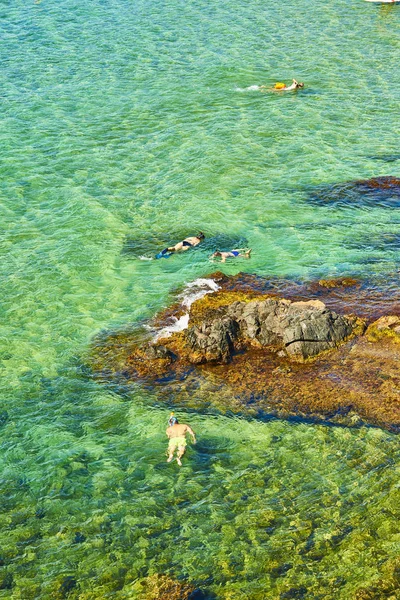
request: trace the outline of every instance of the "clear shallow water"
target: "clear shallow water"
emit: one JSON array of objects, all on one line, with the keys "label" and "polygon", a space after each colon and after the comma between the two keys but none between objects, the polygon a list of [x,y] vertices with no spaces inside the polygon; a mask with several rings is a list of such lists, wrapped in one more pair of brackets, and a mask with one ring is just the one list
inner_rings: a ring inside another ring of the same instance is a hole
[{"label": "clear shallow water", "polygon": [[[384,577],[398,551],[397,438],[375,430],[350,431],[281,423],[245,423],[240,420],[188,415],[199,435],[199,449],[190,451],[181,472],[163,463],[165,410],[153,408],[150,392],[118,397],[81,376],[79,366],[92,336],[102,329],[139,321],[170,302],[172,290],[216,268],[208,262],[209,250],[198,250],[163,261],[139,261],[137,253],[126,251],[126,239],[135,239],[151,258],[155,240],[176,240],[201,228],[210,236],[229,235],[246,241],[253,249],[253,259],[224,265],[226,274],[244,270],[269,275],[301,278],[349,274],[382,274],[396,272],[400,247],[378,243],[383,237],[400,235],[398,211],[381,206],[316,207],[306,201],[315,186],[381,175],[400,176],[398,155],[399,7],[375,7],[359,0],[309,3],[203,2],[24,2],[2,4],[0,165],[2,234],[0,355],[3,425],[0,431],[3,468],[0,598],[50,598],[65,593],[64,577],[73,577],[70,597],[137,597],[130,583],[155,571],[188,578],[222,598],[277,598],[295,588],[299,597],[354,598],[357,589]],[[243,88],[294,78],[305,81],[305,92],[290,95],[264,94]],[[389,156],[390,162],[372,157]]]}]

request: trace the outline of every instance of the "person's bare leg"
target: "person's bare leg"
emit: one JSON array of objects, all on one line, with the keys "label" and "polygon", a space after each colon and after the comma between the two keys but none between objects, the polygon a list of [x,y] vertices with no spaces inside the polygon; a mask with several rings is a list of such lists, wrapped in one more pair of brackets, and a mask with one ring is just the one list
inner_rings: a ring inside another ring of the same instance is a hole
[{"label": "person's bare leg", "polygon": [[250,257],[252,250],[253,249],[249,249],[249,250],[245,252],[245,254],[246,258],[250,258]]},{"label": "person's bare leg", "polygon": [[181,459],[185,452],[185,447],[181,447],[179,448],[178,449],[177,457],[176,459],[177,461],[179,466],[183,466],[182,465]]},{"label": "person's bare leg", "polygon": [[170,450],[169,453],[167,460],[168,463],[172,461],[173,460],[174,450]]}]

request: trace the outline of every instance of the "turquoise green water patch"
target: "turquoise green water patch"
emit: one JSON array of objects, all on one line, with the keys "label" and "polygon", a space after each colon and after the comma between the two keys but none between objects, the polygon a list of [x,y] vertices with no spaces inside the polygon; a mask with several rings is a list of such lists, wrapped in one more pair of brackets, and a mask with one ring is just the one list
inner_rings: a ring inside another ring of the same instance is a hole
[{"label": "turquoise green water patch", "polygon": [[[276,422],[252,423],[219,417],[186,415],[199,434],[199,446],[189,449],[182,469],[165,463],[165,411],[153,407],[157,395],[120,388],[116,395],[93,384],[80,367],[93,337],[104,330],[134,327],[168,304],[186,284],[219,268],[230,275],[242,271],[277,277],[304,278],[353,275],[386,277],[398,269],[400,223],[395,206],[313,206],[308,200],[311,188],[386,175],[398,176],[398,59],[400,13],[397,6],[373,6],[361,0],[327,2],[278,2],[134,1],[19,0],[2,4],[0,168],[0,282],[0,441],[2,468],[0,563],[0,598],[130,598],[138,595],[142,578],[157,572],[188,579],[220,598],[353,598],[360,587],[395,585],[395,558],[398,554],[397,475],[398,439],[376,430],[347,431]],[[165,244],[203,229],[207,242],[194,251],[165,260],[148,260]],[[253,249],[251,260],[236,259],[221,266],[208,260],[215,247],[240,241]],[[262,93],[258,87],[294,78],[305,82],[304,91],[291,94]],[[127,240],[136,240],[135,252],[127,252]]]}]

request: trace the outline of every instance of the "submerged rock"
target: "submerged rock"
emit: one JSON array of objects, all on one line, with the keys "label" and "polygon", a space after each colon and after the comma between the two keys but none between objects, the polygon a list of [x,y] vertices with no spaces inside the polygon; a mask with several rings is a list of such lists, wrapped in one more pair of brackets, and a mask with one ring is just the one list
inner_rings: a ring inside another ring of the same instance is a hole
[{"label": "submerged rock", "polygon": [[200,595],[196,593],[195,587],[190,584],[173,579],[165,575],[156,574],[147,577],[140,582],[141,589],[138,592],[138,597],[142,600],[194,600],[197,596],[200,600]]},{"label": "submerged rock", "polygon": [[371,159],[372,160],[379,160],[385,162],[394,162],[398,160],[400,160],[400,154],[392,153],[394,154],[380,154],[367,156],[367,158]]},{"label": "submerged rock", "polygon": [[393,208],[400,206],[400,179],[392,176],[382,176],[363,180],[358,180],[330,185],[321,186],[315,189],[309,197],[309,201],[313,204],[320,206],[331,205],[374,206]]}]

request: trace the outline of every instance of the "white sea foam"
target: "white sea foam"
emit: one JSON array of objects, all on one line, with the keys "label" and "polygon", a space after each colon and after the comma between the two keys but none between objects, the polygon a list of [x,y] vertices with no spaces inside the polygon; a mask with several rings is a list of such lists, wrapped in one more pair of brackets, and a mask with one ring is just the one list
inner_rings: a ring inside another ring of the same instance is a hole
[{"label": "white sea foam", "polygon": [[245,88],[241,88],[237,87],[236,86],[235,91],[239,92],[254,91],[258,91],[260,88],[261,87],[257,85],[253,85]]},{"label": "white sea foam", "polygon": [[189,311],[192,304],[206,295],[210,293],[218,291],[220,287],[213,279],[199,278],[192,282],[188,283],[179,298],[181,301],[181,306],[186,308],[187,312],[178,319],[174,317],[174,321],[169,325],[157,330],[154,330],[154,341],[164,337],[168,337],[174,333],[182,331],[188,327],[189,317]]},{"label": "white sea foam", "polygon": [[140,258],[138,259],[145,261],[150,261],[154,259],[151,257],[147,257],[143,255],[138,257]]},{"label": "white sea foam", "polygon": [[156,332],[154,339],[156,341],[161,338],[169,337],[174,333],[182,331],[188,327],[189,317],[189,313],[186,313],[178,319],[174,318],[174,322],[169,325],[164,327]]}]

